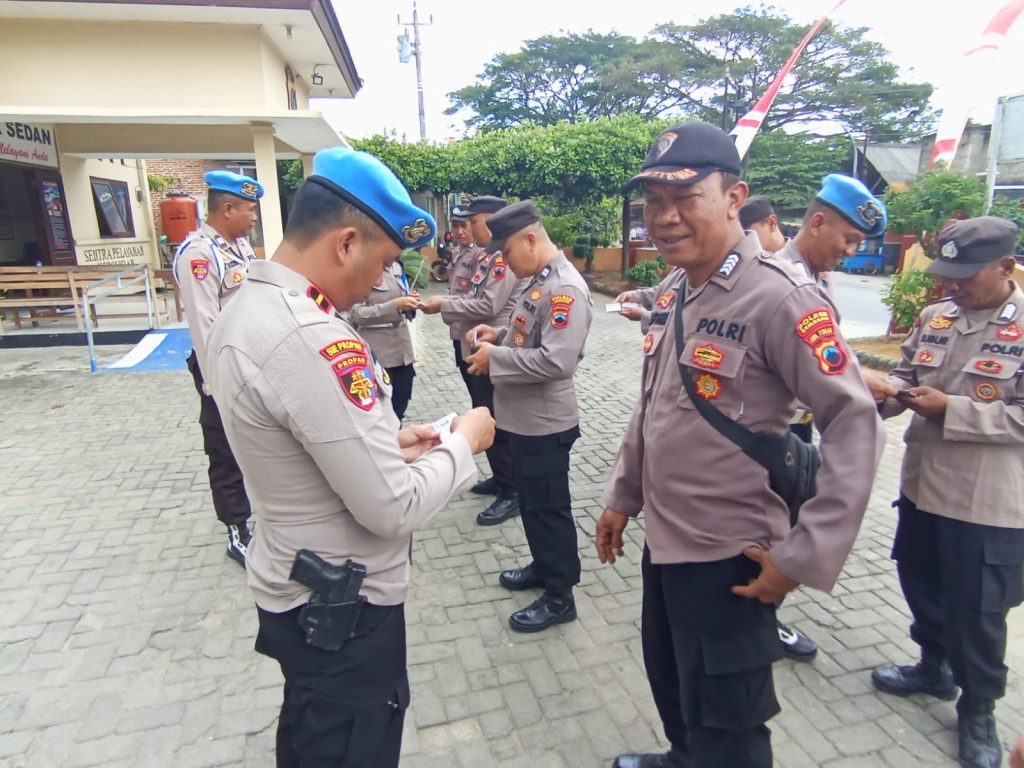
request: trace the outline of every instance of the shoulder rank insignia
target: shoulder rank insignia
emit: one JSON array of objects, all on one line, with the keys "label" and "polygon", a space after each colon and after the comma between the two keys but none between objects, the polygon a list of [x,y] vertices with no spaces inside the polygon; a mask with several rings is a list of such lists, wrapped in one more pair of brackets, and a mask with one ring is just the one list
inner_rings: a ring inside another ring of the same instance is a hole
[{"label": "shoulder rank insignia", "polygon": [[740,261],[740,256],[735,253],[731,253],[724,261],[717,271],[716,274],[723,277],[728,278],[732,273]]},{"label": "shoulder rank insignia", "polygon": [[210,266],[208,261],[204,259],[195,259],[190,262],[191,272],[197,281],[203,281],[209,276]]},{"label": "shoulder rank insignia", "polygon": [[805,314],[797,321],[796,330],[797,334],[812,350],[819,363],[820,371],[828,375],[838,375],[844,372],[848,364],[848,357],[836,336],[836,324],[830,309],[822,307]]},{"label": "shoulder rank insignia", "polygon": [[722,387],[720,379],[713,374],[707,373],[702,373],[696,380],[695,385],[696,393],[701,397],[707,400],[717,399],[721,395]]},{"label": "shoulder rank insignia", "polygon": [[563,294],[556,294],[551,297],[551,306],[552,310],[551,319],[551,324],[553,328],[560,329],[567,327],[570,315],[571,307],[575,300],[574,296]]},{"label": "shoulder rank insignia", "polygon": [[1013,318],[1017,311],[1016,305],[1012,302],[1008,302],[1003,308],[999,316],[999,320],[1008,320]]},{"label": "shoulder rank insignia", "polygon": [[307,291],[307,296],[314,301],[320,310],[329,315],[333,310],[333,306],[324,294],[314,285],[310,285]]},{"label": "shoulder rank insignia", "polygon": [[929,323],[929,328],[937,330],[944,330],[952,327],[954,320],[948,317],[939,315],[933,318]]},{"label": "shoulder rank insignia", "polygon": [[1015,322],[1007,325],[999,329],[996,334],[998,338],[1002,340],[1015,341],[1020,339],[1024,334],[1020,326]]},{"label": "shoulder rank insignia", "polygon": [[323,356],[332,362],[332,367],[345,396],[361,410],[370,411],[377,402],[377,386],[372,370],[372,360],[364,343],[354,339],[343,339],[331,343],[319,351]]}]

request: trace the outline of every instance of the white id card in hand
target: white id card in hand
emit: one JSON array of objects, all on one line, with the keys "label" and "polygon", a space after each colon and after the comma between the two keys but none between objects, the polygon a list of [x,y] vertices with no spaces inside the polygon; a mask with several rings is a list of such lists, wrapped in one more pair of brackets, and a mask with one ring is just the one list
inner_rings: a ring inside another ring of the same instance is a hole
[{"label": "white id card in hand", "polygon": [[451,412],[432,423],[433,429],[439,434],[442,444],[448,441],[451,436],[451,425],[457,414],[455,412]]},{"label": "white id card in hand", "polygon": [[623,302],[621,303],[611,302],[606,305],[606,312],[618,312],[630,309],[638,308],[640,305],[634,302]]}]

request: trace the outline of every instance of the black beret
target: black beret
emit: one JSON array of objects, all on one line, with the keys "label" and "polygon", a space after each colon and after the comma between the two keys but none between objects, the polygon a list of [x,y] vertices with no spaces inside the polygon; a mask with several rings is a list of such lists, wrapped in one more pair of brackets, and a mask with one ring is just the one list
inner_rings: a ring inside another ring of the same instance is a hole
[{"label": "black beret", "polygon": [[963,279],[971,277],[992,261],[1014,254],[1019,226],[1008,220],[994,216],[983,216],[954,222],[942,229],[939,235],[939,255],[926,270],[929,274],[952,279]]},{"label": "black beret", "polygon": [[641,172],[632,178],[623,188],[624,193],[644,182],[651,181],[681,186],[693,185],[714,172],[722,172],[740,176],[741,168],[740,158],[732,138],[721,129],[698,121],[689,121],[671,127],[662,132],[653,143],[644,161]]},{"label": "black beret", "polygon": [[469,215],[484,213],[493,214],[505,208],[508,204],[507,200],[494,196],[479,196],[471,199],[468,206],[468,211]]},{"label": "black beret", "polygon": [[744,229],[749,229],[752,225],[765,220],[770,216],[775,214],[774,208],[768,198],[761,196],[751,196],[744,204],[741,208],[739,215],[740,223]]},{"label": "black beret", "polygon": [[528,226],[541,221],[541,217],[531,200],[524,200],[508,206],[502,209],[488,218],[486,224],[492,235],[491,241],[486,248],[488,252],[493,253],[503,249],[508,238]]}]

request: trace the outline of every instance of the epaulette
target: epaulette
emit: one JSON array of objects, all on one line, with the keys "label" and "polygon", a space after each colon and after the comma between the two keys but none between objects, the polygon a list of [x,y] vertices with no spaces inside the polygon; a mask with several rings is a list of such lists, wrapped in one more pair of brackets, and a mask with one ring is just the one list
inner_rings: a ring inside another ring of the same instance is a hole
[{"label": "epaulette", "polygon": [[815,285],[815,281],[798,265],[786,259],[778,258],[774,254],[767,252],[763,252],[757,256],[757,262],[771,268],[782,275],[794,286]]},{"label": "epaulette", "polygon": [[297,323],[301,327],[311,326],[330,322],[335,315],[334,308],[324,295],[313,286],[309,286],[305,293],[292,289],[281,288],[281,293]]}]

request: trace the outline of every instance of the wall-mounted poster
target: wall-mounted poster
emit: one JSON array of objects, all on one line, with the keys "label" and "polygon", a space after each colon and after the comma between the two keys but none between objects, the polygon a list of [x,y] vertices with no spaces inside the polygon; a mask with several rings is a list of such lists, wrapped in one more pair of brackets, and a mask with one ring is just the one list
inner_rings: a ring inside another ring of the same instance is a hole
[{"label": "wall-mounted poster", "polygon": [[57,182],[44,180],[40,184],[42,199],[54,250],[61,251],[68,251],[71,247],[68,235],[67,215],[59,184]]}]

